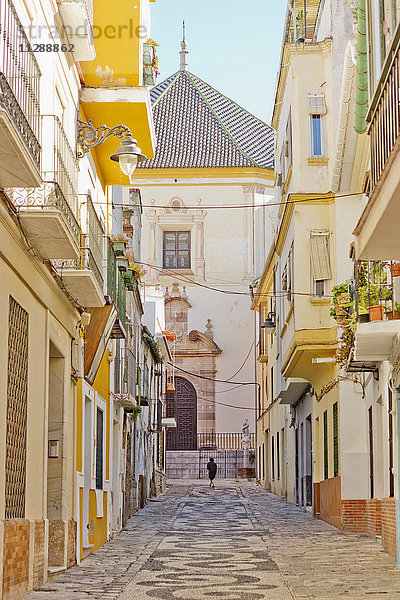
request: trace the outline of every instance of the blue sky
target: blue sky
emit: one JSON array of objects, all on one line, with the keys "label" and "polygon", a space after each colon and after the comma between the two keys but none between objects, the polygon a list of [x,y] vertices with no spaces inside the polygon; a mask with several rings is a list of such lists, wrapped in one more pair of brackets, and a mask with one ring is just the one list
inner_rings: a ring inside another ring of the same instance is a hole
[{"label": "blue sky", "polygon": [[157,0],[155,4],[150,4],[152,16],[152,38],[161,45],[158,49],[160,74],[158,80],[160,82],[179,69],[179,55],[182,26],[182,20],[186,19],[186,30],[189,54],[189,70],[263,120],[270,124],[277,70],[279,65],[281,43],[286,5],[286,0]]}]

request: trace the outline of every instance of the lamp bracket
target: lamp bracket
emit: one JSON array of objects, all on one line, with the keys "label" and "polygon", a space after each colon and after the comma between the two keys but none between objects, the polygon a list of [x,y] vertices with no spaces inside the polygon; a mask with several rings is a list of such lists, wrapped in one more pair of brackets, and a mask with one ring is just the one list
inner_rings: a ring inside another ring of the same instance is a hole
[{"label": "lamp bracket", "polygon": [[125,135],[132,136],[130,129],[126,126],[122,124],[111,128],[104,125],[102,125],[96,128],[93,124],[91,119],[87,122],[78,119],[77,122],[78,127],[77,136],[77,144],[81,149],[77,151],[77,159],[82,158],[93,148],[100,145],[111,136],[121,138]]}]

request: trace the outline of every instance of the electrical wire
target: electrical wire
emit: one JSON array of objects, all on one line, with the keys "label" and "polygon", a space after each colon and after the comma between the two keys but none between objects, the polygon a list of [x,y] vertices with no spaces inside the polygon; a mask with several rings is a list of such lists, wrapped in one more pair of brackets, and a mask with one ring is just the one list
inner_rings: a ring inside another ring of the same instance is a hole
[{"label": "electrical wire", "polygon": [[181,368],[177,366],[170,362],[166,363],[171,366],[174,366],[174,368],[185,373],[197,378],[211,381],[216,382],[242,386],[255,385],[259,386],[261,389],[261,387],[260,383],[256,382],[234,382],[227,380],[221,380],[199,375],[196,374]]},{"label": "electrical wire", "polygon": [[[200,210],[205,209],[209,210],[210,209],[256,209],[265,206],[284,206],[288,204],[300,204],[318,200],[325,200],[331,197],[323,194],[323,196],[316,196],[303,199],[293,200],[288,200],[284,202],[273,202],[259,203],[250,205],[244,204],[232,205],[201,205],[203,204],[195,205],[185,205],[186,209]],[[360,192],[356,192],[344,194],[332,194],[331,199],[350,197],[365,194],[361,190]],[[169,206],[153,204],[147,205],[141,204],[142,208],[157,208],[164,209]],[[121,203],[112,203],[112,207],[119,207],[128,208],[136,205]],[[93,204],[105,204],[105,202],[93,201]]]},{"label": "electrical wire", "polygon": [[[144,266],[174,278],[185,283],[203,288],[228,295],[234,295],[245,296],[251,299],[254,299],[250,291],[246,292],[223,290],[210,286],[194,280],[182,273],[177,273],[173,270],[163,268],[149,263],[141,262],[139,263]],[[263,298],[261,297],[272,298],[283,297],[288,294],[287,290],[280,290],[275,292],[257,294],[257,298]],[[315,295],[308,292],[296,292],[290,291],[292,295],[315,298]],[[326,294],[322,297],[327,299],[334,296]]]},{"label": "electrical wire", "polygon": [[[229,381],[235,377],[242,369],[250,356],[252,350],[255,344],[255,340],[253,340],[251,346],[247,355],[240,367],[228,380]],[[222,393],[224,392],[220,392],[218,393]]]}]

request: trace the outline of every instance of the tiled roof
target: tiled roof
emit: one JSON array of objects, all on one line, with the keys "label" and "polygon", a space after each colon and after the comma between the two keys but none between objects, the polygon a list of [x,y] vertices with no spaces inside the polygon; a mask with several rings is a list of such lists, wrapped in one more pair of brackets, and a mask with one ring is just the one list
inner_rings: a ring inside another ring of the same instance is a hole
[{"label": "tiled roof", "polygon": [[274,132],[272,128],[249,113],[244,109],[189,72],[183,70],[176,73],[152,89],[150,93],[153,107],[154,120],[158,144],[155,157],[142,163],[138,168],[211,168],[252,167],[273,168],[274,160]]}]

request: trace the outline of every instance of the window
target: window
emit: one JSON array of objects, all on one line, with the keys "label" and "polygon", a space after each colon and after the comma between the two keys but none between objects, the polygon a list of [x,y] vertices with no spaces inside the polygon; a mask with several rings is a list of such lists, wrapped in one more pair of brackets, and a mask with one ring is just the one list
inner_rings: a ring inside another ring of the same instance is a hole
[{"label": "window", "polygon": [[164,231],[163,238],[163,268],[170,269],[179,269],[184,268],[189,269],[191,266],[191,259],[190,246],[191,240],[190,231]]},{"label": "window", "polygon": [[310,157],[320,157],[324,156],[324,144],[323,133],[324,127],[323,116],[313,114],[315,115],[310,115]]},{"label": "window", "polygon": [[277,479],[280,479],[280,439],[279,430],[276,435],[276,442],[277,446],[276,450],[277,456]]},{"label": "window", "polygon": [[8,333],[8,357],[6,433],[5,480],[5,519],[25,518],[25,513],[26,461],[27,404],[28,358],[28,338],[29,318],[28,314],[11,296],[9,300]]},{"label": "window", "polygon": [[273,367],[271,367],[270,374],[271,395],[271,402],[273,402],[274,398],[274,372]]},{"label": "window", "polygon": [[327,411],[324,411],[323,415],[323,419],[324,441],[324,479],[328,479],[328,473],[329,475],[328,468],[328,418]]},{"label": "window", "polygon": [[265,479],[265,443],[263,443],[262,448],[262,471],[263,479]]},{"label": "window", "polygon": [[272,436],[271,441],[271,453],[272,471],[272,480],[276,479],[275,478],[275,453],[274,440],[274,436]]},{"label": "window", "polygon": [[103,489],[103,437],[104,415],[101,409],[97,408],[96,425],[96,489]]},{"label": "window", "polygon": [[334,477],[338,477],[339,473],[339,456],[338,433],[338,403],[336,402],[333,406],[333,440],[334,462]]},{"label": "window", "polygon": [[388,431],[389,453],[389,496],[394,498],[394,475],[393,471],[394,465],[394,458],[393,435],[393,419],[393,397],[392,392],[390,388],[388,388]]},{"label": "window", "polygon": [[312,292],[314,296],[322,297],[327,295],[327,280],[331,279],[331,270],[329,250],[329,232],[325,230],[312,230],[310,237],[310,252],[311,264],[312,286]]}]

